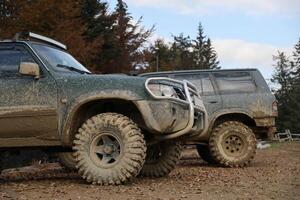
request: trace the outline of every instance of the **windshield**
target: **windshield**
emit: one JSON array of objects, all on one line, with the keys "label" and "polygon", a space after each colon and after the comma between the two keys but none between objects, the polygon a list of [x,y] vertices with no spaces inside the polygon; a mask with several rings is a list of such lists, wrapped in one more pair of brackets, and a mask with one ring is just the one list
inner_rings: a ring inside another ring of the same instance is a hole
[{"label": "windshield", "polygon": [[[76,59],[66,52],[47,46],[39,44],[32,44],[33,47],[42,60],[48,64],[53,68],[57,70],[80,71],[87,73],[92,73],[88,70],[76,60]],[[66,66],[63,69],[62,66]],[[77,70],[72,70],[72,69],[76,69]]]}]

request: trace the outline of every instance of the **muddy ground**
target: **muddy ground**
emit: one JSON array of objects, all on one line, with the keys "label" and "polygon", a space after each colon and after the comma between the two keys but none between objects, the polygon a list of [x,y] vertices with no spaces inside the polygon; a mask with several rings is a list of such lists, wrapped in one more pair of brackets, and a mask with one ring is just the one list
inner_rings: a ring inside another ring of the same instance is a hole
[{"label": "muddy ground", "polygon": [[249,167],[240,169],[221,168],[209,165],[197,157],[195,149],[189,149],[184,152],[182,161],[178,166],[168,177],[156,179],[142,178],[136,178],[130,183],[120,186],[97,186],[88,184],[75,174],[67,173],[57,164],[36,164],[33,166],[16,170],[5,170],[0,177],[0,200],[7,200],[15,199],[26,200],[46,199],[50,200],[105,199],[103,200],[115,199],[119,200],[124,199],[156,199],[154,200],[170,199],[235,199],[300,199],[300,142],[294,142],[292,143],[275,143],[270,148],[262,150],[258,150],[255,160]]}]

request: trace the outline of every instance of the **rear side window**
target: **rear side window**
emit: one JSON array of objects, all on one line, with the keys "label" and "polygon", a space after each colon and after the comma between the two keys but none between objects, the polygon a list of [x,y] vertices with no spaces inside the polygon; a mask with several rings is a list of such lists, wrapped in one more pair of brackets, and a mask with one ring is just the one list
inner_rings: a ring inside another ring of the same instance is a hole
[{"label": "rear side window", "polygon": [[187,80],[194,84],[197,87],[201,94],[207,94],[214,93],[214,89],[212,83],[210,79],[209,74],[185,74],[183,75],[175,75],[174,78],[176,79],[183,80]]},{"label": "rear side window", "polygon": [[217,85],[221,93],[230,93],[243,92],[247,93],[256,91],[256,86],[249,72],[215,72],[213,74],[216,80]]}]

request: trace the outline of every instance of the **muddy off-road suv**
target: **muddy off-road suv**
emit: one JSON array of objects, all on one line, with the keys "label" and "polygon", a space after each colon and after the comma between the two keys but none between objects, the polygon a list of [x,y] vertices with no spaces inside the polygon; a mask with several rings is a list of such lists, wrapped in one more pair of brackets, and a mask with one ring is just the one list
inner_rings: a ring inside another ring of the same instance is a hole
[{"label": "muddy off-road suv", "polygon": [[204,102],[209,118],[209,127],[207,132],[203,132],[192,141],[197,142],[197,148],[198,152],[203,159],[208,162],[225,166],[246,166],[254,157],[256,149],[256,139],[260,138],[264,139],[272,137],[276,130],[275,125],[275,119],[277,115],[277,105],[275,97],[270,91],[267,84],[260,72],[256,69],[235,69],[231,70],[199,70],[185,71],[163,72],[142,74],[143,77],[167,77],[182,80],[187,80],[193,83],[199,90]]},{"label": "muddy off-road suv", "polygon": [[[122,75],[93,75],[66,51],[66,46],[54,40],[32,33],[19,34],[12,40],[0,41],[0,153],[7,152],[18,149],[41,148],[51,152],[59,152],[59,156],[63,164],[70,169],[77,169],[80,175],[89,182],[99,184],[121,184],[140,174],[144,176],[160,177],[168,174],[174,167],[179,158],[181,149],[179,141],[205,131],[206,112],[201,99],[197,90],[192,84],[186,81],[178,81],[167,78],[153,78],[133,77]],[[2,168],[6,163],[1,163]]]}]

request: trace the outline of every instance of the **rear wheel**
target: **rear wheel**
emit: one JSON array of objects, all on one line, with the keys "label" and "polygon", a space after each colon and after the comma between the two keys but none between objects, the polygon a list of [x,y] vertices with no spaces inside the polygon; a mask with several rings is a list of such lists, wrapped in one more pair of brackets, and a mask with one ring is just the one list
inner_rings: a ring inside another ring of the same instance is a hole
[{"label": "rear wheel", "polygon": [[221,124],[214,128],[212,133],[210,137],[209,144],[211,155],[216,162],[218,164],[222,166],[233,167],[242,167],[248,165],[253,159],[256,152],[256,139],[254,134],[250,128],[242,123],[237,121],[228,121]]},{"label": "rear wheel", "polygon": [[81,176],[89,182],[102,185],[117,185],[128,181],[138,175],[144,163],[146,154],[146,146],[143,135],[137,125],[127,117],[120,114],[112,113],[104,113],[95,116],[89,119],[83,124],[78,133],[74,142],[75,146],[74,147],[75,152],[74,155],[76,157],[77,167]]},{"label": "rear wheel", "polygon": [[215,164],[216,162],[213,158],[209,149],[209,146],[206,144],[197,144],[197,146],[196,146],[199,156],[205,161],[210,164]]},{"label": "rear wheel", "polygon": [[163,177],[168,175],[176,166],[176,165],[180,159],[182,148],[179,142],[173,141],[169,141],[165,142],[161,142],[150,146],[148,146],[146,160],[141,172],[141,176],[148,177]]}]

